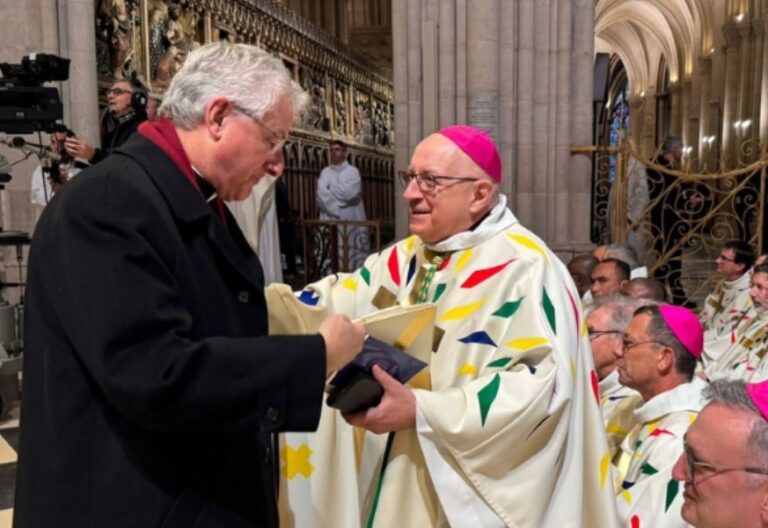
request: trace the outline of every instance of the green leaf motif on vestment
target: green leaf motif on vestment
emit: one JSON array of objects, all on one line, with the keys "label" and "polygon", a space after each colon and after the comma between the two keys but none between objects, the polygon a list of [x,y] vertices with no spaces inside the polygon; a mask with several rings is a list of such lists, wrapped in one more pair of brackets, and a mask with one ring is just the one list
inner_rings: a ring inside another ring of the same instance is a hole
[{"label": "green leaf motif on vestment", "polygon": [[488,364],[488,367],[496,367],[500,368],[504,367],[510,363],[513,359],[512,357],[503,357],[496,360],[495,360]]},{"label": "green leaf motif on vestment", "polygon": [[668,510],[678,493],[679,489],[679,481],[673,479],[667,484],[665,507],[665,512]]},{"label": "green leaf motif on vestment", "polygon": [[361,271],[361,276],[367,285],[370,286],[370,271],[365,267],[363,267]]},{"label": "green leaf motif on vestment", "polygon": [[554,333],[556,334],[556,330],[555,309],[547,293],[546,288],[543,291],[543,296],[542,305],[546,315],[549,323]]},{"label": "green leaf motif on vestment", "polygon": [[478,397],[480,408],[482,425],[484,426],[491,406],[495,400],[500,386],[500,378],[499,374],[496,374],[489,384],[478,392]]},{"label": "green leaf motif on vestment", "polygon": [[641,473],[648,475],[652,475],[658,473],[657,469],[647,462],[642,465],[641,469]]},{"label": "green leaf motif on vestment", "polygon": [[492,314],[494,316],[498,316],[504,318],[508,318],[515,314],[519,308],[521,304],[524,297],[522,297],[516,301],[512,301],[504,303],[499,309]]},{"label": "green leaf motif on vestment", "polygon": [[445,290],[446,288],[446,283],[441,283],[437,285],[434,296],[433,301],[433,303],[436,303],[439,299]]}]

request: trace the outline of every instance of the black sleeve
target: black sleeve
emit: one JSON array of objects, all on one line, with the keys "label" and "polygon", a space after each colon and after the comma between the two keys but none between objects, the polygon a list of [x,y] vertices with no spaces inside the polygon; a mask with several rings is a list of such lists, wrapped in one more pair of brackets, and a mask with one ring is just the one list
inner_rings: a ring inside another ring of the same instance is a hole
[{"label": "black sleeve", "polygon": [[180,237],[161,198],[109,174],[94,174],[85,181],[75,181],[41,223],[35,237],[30,264],[30,296],[47,310],[48,324],[59,326],[79,364],[112,407],[138,426],[158,430],[200,431],[313,430],[319,421],[326,367],[324,342],[321,335],[235,338],[224,335],[199,339],[192,338],[194,321],[179,291],[196,286],[179,284],[174,269],[175,259],[184,257],[184,245],[173,241]]}]

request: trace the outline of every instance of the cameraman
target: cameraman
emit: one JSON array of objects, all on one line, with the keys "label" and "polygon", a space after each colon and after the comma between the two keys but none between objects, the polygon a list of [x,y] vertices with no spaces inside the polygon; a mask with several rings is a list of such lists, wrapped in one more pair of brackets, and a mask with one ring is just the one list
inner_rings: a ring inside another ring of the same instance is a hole
[{"label": "cameraman", "polygon": [[64,146],[67,136],[75,135],[63,125],[56,125],[50,136],[50,147],[54,160],[46,160],[36,168],[32,176],[31,185],[31,203],[37,206],[45,207],[52,197],[66,182],[77,174],[86,165],[73,159],[65,150]]},{"label": "cameraman", "polygon": [[82,158],[93,164],[103,159],[115,149],[123,144],[137,129],[140,124],[146,120],[147,90],[137,79],[115,81],[107,92],[107,99],[109,114],[116,123],[114,127],[101,137],[101,148],[94,148],[78,137],[68,137],[65,144],[67,153],[74,158]]}]

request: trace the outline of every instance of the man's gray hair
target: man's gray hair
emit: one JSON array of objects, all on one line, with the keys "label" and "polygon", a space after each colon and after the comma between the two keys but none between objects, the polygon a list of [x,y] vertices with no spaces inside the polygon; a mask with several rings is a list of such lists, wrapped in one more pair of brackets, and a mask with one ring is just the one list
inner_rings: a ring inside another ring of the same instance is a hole
[{"label": "man's gray hair", "polygon": [[[704,389],[704,396],[712,403],[717,403],[729,408],[746,411],[755,415],[753,423],[747,442],[748,451],[751,456],[747,456],[748,460],[755,459],[758,463],[751,463],[747,465],[768,469],[768,423],[750,397],[746,389],[746,383],[741,380],[727,380],[723,379],[714,381]],[[765,478],[758,475],[751,475],[754,484],[763,483]]]},{"label": "man's gray hair", "polygon": [[224,96],[240,111],[252,118],[261,119],[272,109],[282,96],[288,96],[293,104],[294,116],[302,111],[308,99],[307,94],[292,80],[288,71],[280,59],[253,45],[218,42],[200,47],[191,53],[178,73],[174,76],[159,111],[160,116],[169,117],[173,122],[184,129],[191,130],[203,121],[205,107],[212,98]]},{"label": "man's gray hair", "polygon": [[623,244],[614,243],[606,246],[606,258],[612,258],[623,261],[629,265],[630,269],[638,268],[638,261],[637,252],[630,246]]},{"label": "man's gray hair", "polygon": [[691,353],[672,331],[660,313],[658,304],[652,305],[647,304],[636,311],[635,315],[647,314],[651,317],[646,331],[651,340],[657,343],[668,347],[673,351],[675,359],[675,371],[689,383],[692,379],[695,371],[697,359]]},{"label": "man's gray hair", "polygon": [[593,307],[589,313],[592,313],[598,310],[605,311],[608,316],[611,329],[623,332],[626,327],[633,318],[636,311],[643,306],[655,305],[655,302],[644,299],[633,298],[622,294],[612,294],[602,297],[596,298]]}]

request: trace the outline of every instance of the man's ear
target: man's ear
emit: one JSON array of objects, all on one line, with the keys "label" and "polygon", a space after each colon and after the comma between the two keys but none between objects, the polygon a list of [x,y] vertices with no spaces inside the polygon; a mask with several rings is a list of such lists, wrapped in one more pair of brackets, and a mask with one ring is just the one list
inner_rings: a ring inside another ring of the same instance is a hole
[{"label": "man's ear", "polygon": [[474,188],[472,198],[472,202],[470,205],[470,212],[475,213],[490,210],[491,206],[491,201],[495,195],[494,190],[495,186],[491,181],[484,179],[478,179],[473,186]]},{"label": "man's ear", "polygon": [[224,97],[217,97],[210,100],[206,105],[204,112],[204,123],[209,133],[215,141],[221,138],[223,130],[225,117],[231,114],[233,110],[232,105],[228,99]]},{"label": "man's ear", "polygon": [[664,346],[661,351],[659,357],[657,361],[657,367],[660,373],[666,374],[675,368],[675,356],[674,352],[671,347]]}]

